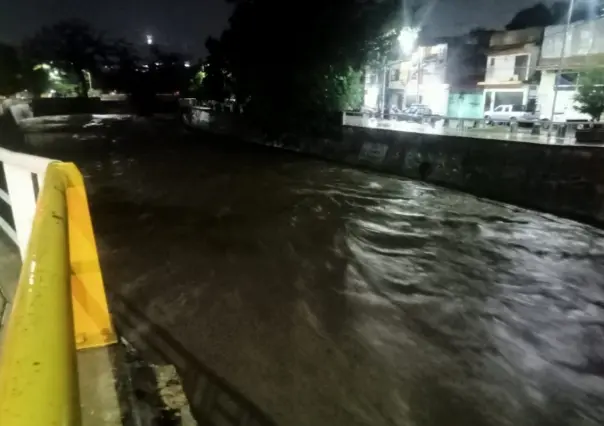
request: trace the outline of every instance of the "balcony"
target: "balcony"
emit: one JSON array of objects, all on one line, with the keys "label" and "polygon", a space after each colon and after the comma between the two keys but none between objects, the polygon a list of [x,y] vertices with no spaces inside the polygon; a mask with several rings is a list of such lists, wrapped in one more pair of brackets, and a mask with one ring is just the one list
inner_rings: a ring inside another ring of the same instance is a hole
[{"label": "balcony", "polygon": [[528,75],[528,67],[519,67],[512,70],[501,69],[493,68],[488,68],[486,72],[485,83],[497,84],[500,83],[509,83],[522,82],[526,80]]}]

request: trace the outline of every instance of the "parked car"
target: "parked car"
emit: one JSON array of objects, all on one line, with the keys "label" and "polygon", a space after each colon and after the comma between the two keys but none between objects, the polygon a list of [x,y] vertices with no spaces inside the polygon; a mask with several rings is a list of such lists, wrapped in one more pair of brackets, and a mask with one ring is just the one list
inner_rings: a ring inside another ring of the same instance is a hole
[{"label": "parked car", "polygon": [[440,117],[434,113],[428,106],[420,104],[414,104],[399,113],[392,116],[399,121],[406,121],[410,122],[423,123],[431,121],[437,121]]},{"label": "parked car", "polygon": [[526,106],[522,105],[515,105],[509,104],[507,105],[500,105],[493,110],[485,113],[484,117],[486,124],[499,124],[503,123],[506,124],[510,123],[527,124],[531,124],[539,120],[539,116],[532,112],[527,110]]}]

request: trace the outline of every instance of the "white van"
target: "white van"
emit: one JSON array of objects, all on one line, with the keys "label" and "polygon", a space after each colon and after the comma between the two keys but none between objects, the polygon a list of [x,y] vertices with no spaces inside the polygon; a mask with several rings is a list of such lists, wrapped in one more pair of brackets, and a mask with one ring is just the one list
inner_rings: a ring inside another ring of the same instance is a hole
[{"label": "white van", "polygon": [[[553,122],[577,122],[590,121],[591,117],[587,114],[580,113],[575,107],[580,106],[574,99],[576,92],[574,91],[559,91],[557,97],[555,111],[553,117]],[[551,99],[549,103],[545,96],[543,99],[543,104],[540,104],[538,108],[540,109],[539,115],[542,121],[548,121],[552,119],[551,114]]]}]

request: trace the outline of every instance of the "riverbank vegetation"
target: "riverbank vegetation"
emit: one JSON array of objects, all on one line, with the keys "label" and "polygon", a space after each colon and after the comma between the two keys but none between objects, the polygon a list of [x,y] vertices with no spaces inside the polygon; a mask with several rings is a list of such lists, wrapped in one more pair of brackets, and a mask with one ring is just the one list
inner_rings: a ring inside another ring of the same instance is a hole
[{"label": "riverbank vegetation", "polygon": [[204,96],[215,101],[232,100],[259,125],[280,130],[320,124],[336,112],[361,106],[363,93],[363,70],[368,63],[381,60],[393,47],[403,23],[405,9],[400,0],[339,0],[327,3],[320,0],[311,0],[303,2],[284,2],[280,0],[231,0],[234,5],[228,28],[217,38],[209,38],[206,44],[209,53],[203,88]]}]

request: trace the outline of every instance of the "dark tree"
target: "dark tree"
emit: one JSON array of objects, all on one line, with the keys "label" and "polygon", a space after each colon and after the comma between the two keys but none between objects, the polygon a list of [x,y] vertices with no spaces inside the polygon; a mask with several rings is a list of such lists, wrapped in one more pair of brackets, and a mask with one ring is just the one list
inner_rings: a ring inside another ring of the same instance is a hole
[{"label": "dark tree", "polygon": [[311,123],[318,126],[329,114],[345,109],[358,94],[360,72],[364,66],[392,50],[403,22],[403,9],[401,0],[350,0],[287,2],[280,0],[235,0],[229,27],[218,39],[208,39],[209,63],[204,83],[208,94],[215,99],[232,96],[239,104],[244,105],[246,114],[253,116],[255,122],[270,126],[294,127]]},{"label": "dark tree", "polygon": [[[564,24],[567,20],[570,3],[569,1],[557,1],[549,7],[542,3],[538,3],[533,6],[519,11],[514,17],[506,26],[506,30],[515,30],[533,27],[543,27],[560,24]],[[601,15],[602,7],[599,1],[586,2],[575,2],[572,12],[571,18],[571,22],[583,20],[592,19]]]},{"label": "dark tree", "polygon": [[[174,52],[165,51],[156,46],[153,46],[150,61],[148,65],[149,75],[153,89],[155,93],[167,93],[186,92],[191,79],[195,73],[195,70],[182,54]],[[189,66],[184,66],[187,61]]]},{"label": "dark tree", "polygon": [[551,10],[544,3],[538,3],[533,6],[522,10],[518,12],[506,26],[506,30],[516,30],[534,27],[543,27],[555,24],[555,18]]},{"label": "dark tree", "polygon": [[582,113],[590,115],[593,121],[599,121],[601,116],[604,111],[604,71],[600,68],[594,68],[582,73],[580,77],[580,85],[574,100],[579,104],[575,109]]},{"label": "dark tree", "polygon": [[22,89],[22,65],[16,48],[12,46],[4,44],[0,44],[0,95],[8,96],[17,92]]},{"label": "dark tree", "polygon": [[226,52],[220,40],[211,37],[206,40],[206,47],[209,53],[207,60],[207,65],[205,68],[206,74],[201,86],[199,95],[206,100],[220,102],[227,100],[234,94],[234,89],[226,57],[225,56]]},{"label": "dark tree", "polygon": [[46,71],[40,68],[35,68],[32,63],[28,63],[24,66],[23,73],[23,87],[29,91],[35,97],[39,97],[50,88],[50,83],[48,75]]},{"label": "dark tree", "polygon": [[496,31],[478,27],[469,31],[465,36],[453,37],[447,41],[448,47],[448,54],[447,79],[453,85],[459,87],[475,87],[479,81],[485,81],[486,66],[490,45],[490,41],[491,35]]},{"label": "dark tree", "polygon": [[125,93],[129,93],[132,87],[137,83],[139,75],[138,69],[140,60],[139,56],[135,52],[135,50],[131,44],[122,40],[119,40],[111,45],[108,56],[110,60],[104,68],[98,79],[103,90],[116,90]]},{"label": "dark tree", "polygon": [[104,62],[108,60],[111,49],[110,44],[105,41],[103,35],[92,28],[85,22],[75,19],[60,22],[50,27],[44,27],[25,44],[28,55],[38,62],[49,63],[65,72],[72,73],[76,76],[79,84],[79,95],[87,98],[89,83],[86,73],[98,74]]}]

